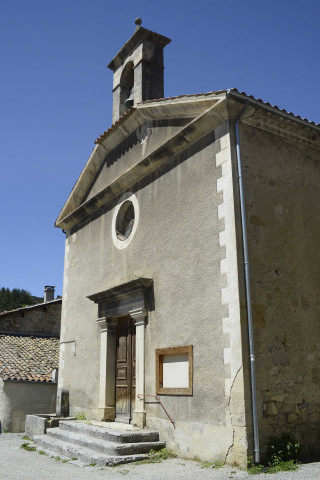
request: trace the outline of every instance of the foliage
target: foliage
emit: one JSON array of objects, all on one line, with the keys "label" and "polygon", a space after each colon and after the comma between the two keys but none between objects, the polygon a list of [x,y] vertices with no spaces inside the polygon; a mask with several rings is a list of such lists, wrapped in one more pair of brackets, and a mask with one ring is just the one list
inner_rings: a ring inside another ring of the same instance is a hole
[{"label": "foliage", "polygon": [[250,462],[248,464],[248,473],[252,474],[267,473],[276,473],[280,471],[288,471],[297,470],[299,461],[301,457],[301,445],[294,440],[293,436],[289,433],[283,433],[279,438],[274,437],[270,438],[267,451],[267,465],[255,465]]},{"label": "foliage", "polygon": [[298,469],[298,465],[294,460],[291,460],[287,461],[282,461],[274,465],[270,464],[269,464],[268,468],[267,473],[276,473],[280,471],[291,471],[296,470]]},{"label": "foliage", "polygon": [[165,460],[169,458],[174,458],[177,456],[173,452],[165,448],[160,449],[162,450],[156,451],[152,450],[149,452],[149,456],[151,457],[158,458],[162,460]]},{"label": "foliage", "polygon": [[78,421],[79,420],[86,420],[86,415],[84,411],[81,411],[79,412],[75,415],[75,417]]},{"label": "foliage", "polygon": [[24,443],[21,445],[21,449],[22,448],[28,451],[35,451],[36,449],[36,447],[34,446],[32,446],[28,443]]},{"label": "foliage", "polygon": [[274,437],[270,438],[267,451],[267,456],[270,464],[274,466],[282,462],[293,461],[297,463],[301,457],[301,445],[294,440],[293,436],[289,433],[283,433],[280,437],[276,438]]},{"label": "foliage", "polygon": [[219,461],[214,461],[216,462],[202,462],[200,469],[211,468],[220,468],[224,465],[223,462]]},{"label": "foliage", "polygon": [[265,467],[264,466],[260,464],[259,465],[251,464],[249,461],[248,466],[247,470],[248,472],[248,473],[253,475],[256,474],[263,473],[265,471]]},{"label": "foliage", "polygon": [[159,463],[161,463],[163,459],[164,460],[171,458],[175,458],[176,456],[173,452],[165,448],[162,449],[158,451],[150,450],[147,457],[143,460],[135,462],[137,464]]},{"label": "foliage", "polygon": [[4,311],[8,311],[12,310],[26,306],[34,305],[43,302],[43,297],[32,296],[30,292],[26,290],[22,289],[14,288],[12,291],[8,288],[2,287],[0,290],[0,312]]}]

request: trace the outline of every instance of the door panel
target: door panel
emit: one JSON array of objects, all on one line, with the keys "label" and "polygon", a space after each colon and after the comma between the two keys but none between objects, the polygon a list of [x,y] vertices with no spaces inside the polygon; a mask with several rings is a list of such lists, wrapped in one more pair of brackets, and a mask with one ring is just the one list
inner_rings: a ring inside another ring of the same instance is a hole
[{"label": "door panel", "polygon": [[135,404],[136,384],[136,340],[135,342],[136,328],[135,326],[132,322],[132,332],[131,336],[132,342],[131,341],[132,349],[132,379],[131,400],[131,409],[132,413],[135,408]]},{"label": "door panel", "polygon": [[133,324],[131,317],[125,317],[118,320],[116,334],[116,418],[128,422],[132,419],[132,412],[134,407],[132,399],[135,394],[135,327]]}]

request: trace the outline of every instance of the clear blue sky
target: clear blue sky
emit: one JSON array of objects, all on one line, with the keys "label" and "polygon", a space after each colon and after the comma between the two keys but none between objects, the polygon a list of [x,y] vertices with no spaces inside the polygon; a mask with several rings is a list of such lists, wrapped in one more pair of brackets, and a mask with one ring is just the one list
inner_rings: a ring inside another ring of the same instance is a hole
[{"label": "clear blue sky", "polygon": [[12,2],[2,2],[0,9],[0,28],[1,74],[0,81],[1,237],[0,286],[25,288],[35,295],[42,295],[44,284],[57,285],[56,294],[62,294],[64,235],[53,224],[94,146],[94,140],[111,125],[112,97],[112,72],[105,67],[134,31],[134,18],[142,17],[142,26],[172,38],[172,43],[165,48],[165,96],[203,92],[234,87],[315,122],[320,123],[319,79],[320,15],[320,0],[218,1],[161,0],[157,1],[59,0],[52,2],[40,0],[17,0]]}]

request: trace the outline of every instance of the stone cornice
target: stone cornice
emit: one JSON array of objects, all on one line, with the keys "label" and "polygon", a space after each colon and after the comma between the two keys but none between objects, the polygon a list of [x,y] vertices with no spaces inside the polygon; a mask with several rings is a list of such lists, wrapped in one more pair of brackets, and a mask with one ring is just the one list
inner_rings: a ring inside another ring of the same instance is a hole
[{"label": "stone cornice", "polygon": [[106,332],[114,332],[116,328],[116,322],[112,319],[107,318],[109,317],[100,317],[102,318],[98,318],[96,321],[100,328],[100,331],[101,333]]},{"label": "stone cornice", "polygon": [[241,122],[254,127],[268,132],[312,148],[320,149],[320,125],[301,118],[262,101],[263,100],[257,100],[250,96],[233,91],[230,91],[227,95],[230,120],[235,121],[245,104],[248,104],[247,110]]},{"label": "stone cornice", "polygon": [[148,309],[152,308],[152,290],[153,280],[146,278],[137,278],[135,279],[89,296],[87,297],[95,303],[99,305],[99,315],[101,317],[96,320],[102,329],[106,329],[108,324],[112,325],[112,320],[122,316],[131,314],[137,318],[137,321],[145,317]]},{"label": "stone cornice", "polygon": [[108,303],[112,302],[116,299],[118,300],[127,297],[131,296],[137,292],[144,291],[148,288],[152,286],[154,280],[150,279],[141,277],[123,284],[115,286],[103,291],[87,296],[87,298],[97,304],[104,302]]},{"label": "stone cornice", "polygon": [[129,311],[129,314],[134,321],[134,322],[136,326],[143,325],[145,324],[146,317],[148,312],[146,308],[141,308],[137,309]]},{"label": "stone cornice", "polygon": [[[67,230],[71,229],[97,210],[120,196],[125,191],[170,160],[175,155],[179,153],[189,145],[228,119],[235,121],[245,102],[248,101],[249,107],[245,116],[242,121],[249,125],[269,132],[310,147],[320,149],[320,127],[316,125],[249,96],[229,91],[199,95],[176,97],[145,102],[132,109],[98,139],[97,144],[59,215],[54,226]],[[158,148],[145,157],[138,159],[136,164],[126,171],[95,196],[81,204],[85,194],[103,162],[116,147],[145,122],[149,120],[160,120],[169,118],[194,118],[190,122]]]},{"label": "stone cornice", "polygon": [[117,70],[122,64],[127,57],[138,45],[144,42],[148,42],[153,43],[163,48],[172,41],[170,39],[162,35],[158,34],[143,27],[139,27],[116,55],[107,67],[113,71]]},{"label": "stone cornice", "polygon": [[307,125],[304,126],[293,120],[287,119],[278,115],[277,113],[266,112],[257,108],[253,114],[242,121],[246,124],[260,129],[306,146],[318,149],[320,150],[320,128],[318,134],[314,129]]},{"label": "stone cornice", "polygon": [[[217,126],[225,121],[227,114],[225,95],[211,97],[205,101],[201,99],[191,102],[175,102],[171,105],[158,106],[153,103],[138,107],[134,115],[127,117],[127,121],[118,126],[103,143],[97,146],[94,151],[61,212],[54,226],[68,230],[76,225],[92,213],[121,195],[125,191],[167,162],[176,155]],[[147,156],[141,159],[130,169],[126,171],[99,193],[85,202],[79,205],[89,183],[94,176],[106,155],[118,145],[120,141],[141,125],[142,121],[147,118],[161,118],[166,115],[179,112],[179,116],[185,115],[190,116],[191,112],[196,110],[204,112],[198,116],[170,138],[162,145]]]}]

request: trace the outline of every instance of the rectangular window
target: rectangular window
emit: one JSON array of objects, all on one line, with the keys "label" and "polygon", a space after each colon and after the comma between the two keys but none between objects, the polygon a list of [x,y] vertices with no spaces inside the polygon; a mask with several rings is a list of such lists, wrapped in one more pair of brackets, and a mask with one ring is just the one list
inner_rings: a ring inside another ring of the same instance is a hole
[{"label": "rectangular window", "polygon": [[156,394],[181,395],[193,395],[193,346],[178,346],[180,347],[175,347],[156,350]]}]

